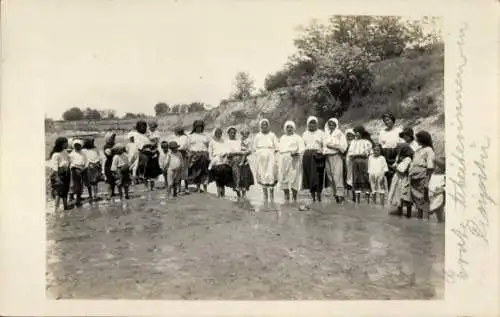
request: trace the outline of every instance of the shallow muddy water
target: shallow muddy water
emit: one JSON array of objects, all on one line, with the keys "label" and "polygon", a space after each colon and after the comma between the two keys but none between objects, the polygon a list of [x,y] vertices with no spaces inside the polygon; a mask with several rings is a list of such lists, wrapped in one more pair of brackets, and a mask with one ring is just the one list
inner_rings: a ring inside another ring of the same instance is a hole
[{"label": "shallow muddy water", "polygon": [[51,206],[47,211],[47,295],[52,298],[103,299],[258,299],[262,300],[285,299],[420,299],[443,298],[444,280],[441,273],[444,267],[444,225],[432,221],[391,217],[382,206],[347,203],[340,205],[327,201],[312,206],[310,211],[300,211],[297,205],[282,203],[282,193],[277,193],[277,203],[265,205],[261,202],[259,189],[254,187],[247,202],[235,202],[234,193],[227,189],[227,199],[218,199],[212,194],[192,194],[166,201],[164,190],[134,193],[135,198],[125,202],[101,202],[93,206],[86,204],[83,208],[54,213]]}]

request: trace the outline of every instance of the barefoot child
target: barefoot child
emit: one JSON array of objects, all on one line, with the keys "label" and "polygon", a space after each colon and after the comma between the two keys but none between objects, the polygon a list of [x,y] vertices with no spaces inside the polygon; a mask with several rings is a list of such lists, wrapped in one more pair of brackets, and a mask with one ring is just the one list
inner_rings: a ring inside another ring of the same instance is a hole
[{"label": "barefoot child", "polygon": [[397,210],[390,213],[391,215],[402,216],[403,214],[403,208],[406,208],[406,217],[411,219],[412,211],[412,207],[410,187],[408,172],[409,167],[412,161],[414,152],[409,145],[405,143],[400,145],[398,150],[397,159],[394,165],[395,171],[390,187],[388,198],[389,203],[393,206],[397,206]]},{"label": "barefoot child", "polygon": [[422,219],[424,214],[429,218],[429,180],[433,172],[434,168],[435,155],[431,135],[426,131],[421,131],[416,134],[416,140],[420,147],[418,149],[415,153],[411,164],[409,170],[410,183],[412,200],[416,207],[418,212],[418,218]]},{"label": "barefoot child", "polygon": [[126,153],[126,147],[122,144],[119,143],[114,146],[112,150],[113,154],[113,158],[111,166],[111,171],[114,175],[115,183],[118,189],[120,199],[123,199],[123,195],[125,194],[125,199],[129,199],[129,187],[131,183],[131,179],[130,175],[131,173],[130,169],[130,165],[128,157]]},{"label": "barefoot child", "polygon": [[73,151],[69,154],[71,175],[72,187],[72,192],[76,197],[76,201],[75,205],[78,207],[82,205],[82,198],[83,188],[86,183],[87,178],[86,175],[88,164],[87,156],[82,152],[83,142],[82,140],[77,139],[73,141]]},{"label": "barefoot child", "polygon": [[64,210],[68,210],[68,196],[70,184],[70,164],[68,152],[65,150],[68,146],[68,138],[60,137],[56,139],[53,149],[50,154],[50,162],[49,166],[51,170],[51,174],[50,178],[51,184],[51,192],[52,196],[55,200],[55,210],[57,211],[62,199]]},{"label": "barefoot child", "polygon": [[162,167],[165,179],[167,191],[167,198],[170,198],[173,193],[173,197],[177,197],[178,190],[179,190],[182,171],[182,155],[179,150],[179,146],[176,141],[172,141],[168,143],[168,148],[169,150],[163,158]]},{"label": "barefoot child", "polygon": [[387,184],[385,175],[388,171],[388,168],[385,157],[381,155],[382,148],[380,144],[375,144],[373,148],[373,153],[368,159],[368,170],[372,197],[375,204],[377,201],[377,193],[380,197],[380,201],[383,205],[385,201],[385,196],[387,189]]},{"label": "barefoot child", "polygon": [[360,202],[361,193],[364,193],[369,203],[370,186],[368,170],[368,158],[372,152],[373,143],[370,135],[363,126],[358,126],[354,128],[355,136],[355,140],[352,141],[350,145],[347,157],[350,161],[352,165],[353,185],[353,190],[355,191],[357,204]]},{"label": "barefoot child", "polygon": [[88,164],[86,175],[87,179],[86,183],[89,194],[89,198],[91,202],[95,201],[97,199],[98,191],[98,183],[103,179],[102,170],[101,158],[99,152],[95,146],[94,139],[86,139],[84,143],[84,147],[82,151],[87,158]]}]

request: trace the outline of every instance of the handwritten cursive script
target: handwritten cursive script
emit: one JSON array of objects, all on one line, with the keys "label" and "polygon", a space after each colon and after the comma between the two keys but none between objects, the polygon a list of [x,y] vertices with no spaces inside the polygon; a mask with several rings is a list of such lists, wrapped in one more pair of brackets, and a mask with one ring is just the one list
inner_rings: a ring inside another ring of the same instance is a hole
[{"label": "handwritten cursive script", "polygon": [[457,174],[448,178],[453,185],[452,189],[448,190],[448,195],[454,203],[455,210],[459,209],[464,211],[466,207],[466,180],[465,173],[466,169],[465,154],[465,142],[463,118],[463,102],[462,98],[463,88],[463,75],[464,69],[467,64],[467,58],[464,51],[465,32],[469,26],[465,22],[459,31],[459,38],[457,42],[458,48],[460,55],[461,62],[459,66],[455,81],[456,85],[456,113],[455,115],[456,123],[451,125],[456,125],[456,129],[457,141],[454,152],[451,155],[455,162],[450,164],[457,167]]}]

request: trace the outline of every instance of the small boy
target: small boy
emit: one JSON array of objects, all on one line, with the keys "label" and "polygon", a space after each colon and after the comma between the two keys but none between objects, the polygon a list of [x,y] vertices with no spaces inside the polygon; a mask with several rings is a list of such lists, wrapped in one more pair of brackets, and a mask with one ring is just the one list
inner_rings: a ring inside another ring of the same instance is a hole
[{"label": "small boy", "polygon": [[435,164],[436,168],[430,178],[429,185],[430,214],[435,213],[439,223],[444,221],[445,194],[445,173],[446,169],[445,164],[445,158],[443,157],[441,158],[435,158]]},{"label": "small boy", "polygon": [[83,141],[76,138],[73,142],[73,151],[69,155],[71,175],[72,187],[72,192],[76,197],[76,205],[77,207],[81,206],[82,202],[82,198],[83,188],[86,183],[86,170],[88,166],[88,161],[86,156],[82,150],[83,145]]},{"label": "small boy", "polygon": [[368,161],[368,171],[373,202],[376,203],[377,201],[377,193],[380,197],[381,204],[384,204],[385,200],[385,196],[387,189],[387,183],[385,174],[388,172],[388,168],[387,163],[385,157],[381,155],[381,150],[382,148],[380,144],[375,144],[373,148],[373,154],[369,156]]},{"label": "small boy", "polygon": [[171,198],[170,197],[173,192],[173,197],[176,197],[180,186],[180,182],[182,170],[182,156],[179,150],[179,146],[176,141],[172,141],[168,143],[168,148],[169,150],[166,154],[162,162],[162,168],[164,175],[166,184],[167,192],[167,198]]},{"label": "small boy", "polygon": [[111,171],[115,176],[117,186],[119,191],[120,199],[123,199],[123,194],[125,194],[125,198],[129,200],[129,187],[131,182],[130,171],[130,166],[128,157],[126,153],[126,147],[123,145],[118,143],[111,149],[114,154],[111,167]]}]

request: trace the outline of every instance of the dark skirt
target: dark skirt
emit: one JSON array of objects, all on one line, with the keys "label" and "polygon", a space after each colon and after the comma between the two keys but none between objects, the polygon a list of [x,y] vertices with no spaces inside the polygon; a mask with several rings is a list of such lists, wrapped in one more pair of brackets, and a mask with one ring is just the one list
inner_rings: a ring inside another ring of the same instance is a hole
[{"label": "dark skirt", "polygon": [[387,184],[390,189],[391,182],[395,172],[394,168],[392,166],[396,161],[398,153],[398,149],[396,148],[383,148],[381,152],[382,155],[386,160],[388,167],[388,172],[386,172]]},{"label": "dark skirt", "polygon": [[353,158],[352,161],[353,184],[353,189],[357,191],[370,191],[370,187],[368,169],[368,158]]},{"label": "dark skirt", "polygon": [[128,165],[124,165],[120,167],[119,167],[117,171],[114,172],[114,177],[116,186],[124,187],[125,186],[130,186],[131,182],[131,175],[130,166]]},{"label": "dark skirt", "polygon": [[88,185],[87,184],[87,178],[86,171],[87,170],[74,167],[72,168],[71,169],[71,173],[72,193],[73,193],[77,195],[81,195],[83,191],[84,186]]},{"label": "dark skirt", "polygon": [[210,163],[209,158],[208,152],[205,151],[201,152],[193,152],[189,159],[189,168],[188,172],[189,178],[190,183],[199,184],[205,184],[208,180],[209,173],[208,172],[208,168]]},{"label": "dark skirt", "polygon": [[51,194],[53,198],[60,197],[67,197],[70,189],[71,175],[69,167],[59,167],[58,171],[52,173],[50,178],[51,186]]},{"label": "dark skirt", "polygon": [[254,177],[247,159],[240,156],[234,156],[230,161],[230,165],[232,170],[233,180],[234,185],[236,190],[248,190],[254,183]]},{"label": "dark skirt", "polygon": [[139,151],[139,155],[137,171],[137,176],[141,179],[153,179],[157,177],[162,174],[162,171],[159,164],[159,151]]},{"label": "dark skirt", "polygon": [[209,179],[210,181],[214,181],[218,187],[230,187],[234,188],[234,185],[232,169],[228,164],[220,164],[222,165],[213,166],[209,172]]},{"label": "dark skirt", "polygon": [[103,177],[102,172],[102,168],[101,163],[89,163],[89,165],[87,169],[87,183],[90,185],[95,185],[102,180]]},{"label": "dark skirt", "polygon": [[323,154],[321,154],[314,150],[306,150],[303,155],[302,164],[302,169],[303,173],[302,180],[303,189],[307,189],[311,191],[317,192],[321,192],[323,190],[324,186],[328,186],[327,182],[325,178],[325,158]]},{"label": "dark skirt", "polygon": [[410,178],[410,183],[411,197],[413,202],[418,210],[421,210],[425,212],[429,212],[430,210],[429,188],[428,187],[429,181],[429,177],[422,177],[418,178]]}]

